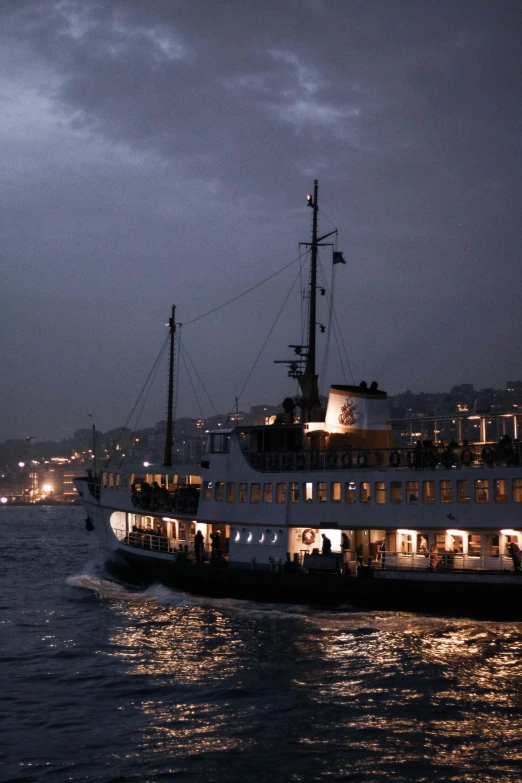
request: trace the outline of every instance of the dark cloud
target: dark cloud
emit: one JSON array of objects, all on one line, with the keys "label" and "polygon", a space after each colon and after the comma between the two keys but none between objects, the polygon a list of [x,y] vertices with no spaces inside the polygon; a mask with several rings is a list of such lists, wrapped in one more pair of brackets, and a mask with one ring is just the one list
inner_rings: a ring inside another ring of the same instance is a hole
[{"label": "dark cloud", "polygon": [[[319,177],[324,226],[337,225],[348,265],[337,272],[336,308],[356,377],[376,378],[391,391],[443,389],[462,381],[498,386],[521,374],[516,352],[522,334],[518,316],[520,225],[520,2],[373,2],[160,0],[148,1],[19,0],[2,6],[0,150],[4,164],[2,219],[3,351],[10,396],[9,413],[0,431],[5,436],[58,436],[82,425],[82,411],[95,407],[101,428],[116,425],[133,402],[146,366],[161,344],[163,322],[173,301],[183,322],[222,303],[289,262],[310,232],[303,195]],[[264,305],[259,292],[186,329],[187,344],[214,392],[218,409],[230,409],[284,300],[295,272],[290,270],[272,283]],[[242,403],[277,402],[292,391],[272,358],[285,358],[287,344],[298,339],[298,296],[288,317],[280,319]],[[148,411],[149,422],[162,416],[160,392]],[[189,391],[181,400],[181,413],[197,414]],[[330,372],[341,375],[331,349]]]}]

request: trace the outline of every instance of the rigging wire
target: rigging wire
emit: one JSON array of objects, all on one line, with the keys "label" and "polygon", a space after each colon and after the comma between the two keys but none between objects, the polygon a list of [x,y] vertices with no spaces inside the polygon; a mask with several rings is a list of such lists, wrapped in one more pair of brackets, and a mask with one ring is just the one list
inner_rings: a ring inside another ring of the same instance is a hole
[{"label": "rigging wire", "polygon": [[199,413],[201,418],[205,418],[201,404],[195,387],[193,381],[189,366],[185,354],[185,348],[180,346],[180,355],[191,386]]},{"label": "rigging wire", "polygon": [[130,447],[132,436],[136,429],[143,410],[143,407],[150,393],[151,388],[169,341],[170,334],[167,334],[158,354],[135,402],[123,426],[119,432],[120,435],[127,428],[136,409],[150,381],[150,385],[146,395],[145,400],[141,408],[137,418],[128,436],[128,446]]},{"label": "rigging wire", "polygon": [[[197,377],[216,415],[219,415],[215,405],[198,372],[185,346],[183,348],[184,358],[188,359],[191,365],[193,370]],[[201,417],[205,418],[204,416]]]},{"label": "rigging wire", "polygon": [[[236,406],[243,393],[246,386],[263,352],[281,315],[301,273],[301,269],[299,269],[298,273],[294,279],[290,288],[273,323],[264,342],[244,383],[239,393],[236,397]],[[230,413],[227,419],[227,424],[230,419]]]},{"label": "rigging wire", "polygon": [[185,326],[189,325],[210,315],[220,310],[260,287],[265,283],[272,279],[291,266],[302,257],[298,256],[277,271],[258,283],[235,297],[205,313],[204,313],[197,317],[185,322]]}]

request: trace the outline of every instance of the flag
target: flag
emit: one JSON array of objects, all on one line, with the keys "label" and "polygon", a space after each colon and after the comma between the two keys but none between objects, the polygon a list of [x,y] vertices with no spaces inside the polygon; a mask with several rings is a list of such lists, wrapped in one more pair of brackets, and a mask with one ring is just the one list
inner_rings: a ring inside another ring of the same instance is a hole
[{"label": "flag", "polygon": [[333,264],[337,264],[339,263],[346,264],[346,261],[344,260],[342,252],[333,251]]}]

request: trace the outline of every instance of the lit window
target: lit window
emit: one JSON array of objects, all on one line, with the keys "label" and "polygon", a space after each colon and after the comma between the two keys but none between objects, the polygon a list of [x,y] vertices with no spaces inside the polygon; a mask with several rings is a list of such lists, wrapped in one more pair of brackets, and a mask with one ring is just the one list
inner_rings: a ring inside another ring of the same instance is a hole
[{"label": "lit window", "polygon": [[312,502],[313,498],[313,486],[312,482],[307,482],[303,484],[304,494],[304,498],[305,502]]},{"label": "lit window", "polygon": [[300,497],[299,488],[299,483],[297,482],[291,482],[290,485],[290,501],[293,503],[298,502]]},{"label": "lit window", "polygon": [[406,534],[401,534],[401,554],[411,554],[413,551],[413,535],[410,533]]},{"label": "lit window", "polygon": [[285,503],[287,495],[286,490],[286,483],[278,483],[276,486],[276,503]]},{"label": "lit window", "polygon": [[417,545],[417,552],[422,554],[426,554],[428,551],[428,539],[427,535],[420,535],[418,536]]},{"label": "lit window", "polygon": [[489,481],[486,479],[476,479],[475,482],[475,501],[478,503],[489,503]]},{"label": "lit window", "polygon": [[341,502],[341,482],[332,482],[331,487],[331,498],[332,502]]},{"label": "lit window", "polygon": [[463,539],[461,535],[453,535],[450,548],[453,553],[458,554],[463,554]]},{"label": "lit window", "polygon": [[224,482],[216,482],[215,487],[215,494],[214,496],[216,501],[223,501],[224,497]]},{"label": "lit window", "polygon": [[250,502],[253,503],[258,503],[260,499],[260,484],[258,483],[252,483],[250,489]]},{"label": "lit window", "polygon": [[227,483],[226,492],[226,498],[227,502],[234,502],[235,498],[235,484],[230,482]]},{"label": "lit window", "polygon": [[494,482],[494,496],[495,502],[501,503],[505,503],[508,501],[507,488],[507,479],[496,479]]},{"label": "lit window", "polygon": [[369,482],[360,482],[360,503],[369,503],[371,499],[371,490]]},{"label": "lit window", "polygon": [[375,503],[380,504],[385,504],[386,500],[386,486],[385,482],[375,482],[374,487],[374,495]]},{"label": "lit window", "polygon": [[391,503],[397,504],[402,502],[402,482],[391,482],[390,490],[391,496]]},{"label": "lit window", "polygon": [[435,488],[434,481],[423,481],[423,502],[427,504],[433,504],[435,501]]},{"label": "lit window", "polygon": [[406,495],[407,503],[414,504],[418,503],[419,497],[419,487],[417,481],[406,482]]},{"label": "lit window", "polygon": [[210,501],[211,499],[212,494],[213,482],[211,481],[205,481],[203,487],[203,499],[206,501]]},{"label": "lit window", "polygon": [[270,503],[272,502],[273,492],[272,487],[272,483],[265,483],[263,486],[263,502],[266,503]]},{"label": "lit window", "polygon": [[440,499],[441,503],[451,503],[453,499],[452,494],[452,482],[448,480],[440,480]]},{"label": "lit window", "polygon": [[355,482],[351,481],[349,482],[345,482],[345,503],[356,503],[356,486]]},{"label": "lit window", "polygon": [[499,536],[495,534],[487,535],[486,541],[487,551],[487,555],[494,557],[499,557],[500,552],[499,547]]},{"label": "lit window", "polygon": [[317,502],[323,503],[327,501],[327,495],[326,482],[317,482]]},{"label": "lit window", "polygon": [[522,478],[514,478],[512,482],[512,496],[513,502],[522,503]]},{"label": "lit window", "polygon": [[457,499],[459,503],[470,503],[471,501],[470,480],[457,480]]},{"label": "lit window", "polygon": [[476,534],[468,534],[468,552],[469,556],[481,556],[481,536]]},{"label": "lit window", "polygon": [[247,501],[247,483],[239,483],[238,492],[238,502],[242,503],[246,503]]}]

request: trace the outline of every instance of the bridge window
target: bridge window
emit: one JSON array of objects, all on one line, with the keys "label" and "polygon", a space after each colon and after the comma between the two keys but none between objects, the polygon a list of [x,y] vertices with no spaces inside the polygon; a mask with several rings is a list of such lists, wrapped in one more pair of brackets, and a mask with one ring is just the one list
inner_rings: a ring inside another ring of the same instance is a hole
[{"label": "bridge window", "polygon": [[374,491],[375,503],[380,504],[386,504],[386,486],[385,482],[375,482],[374,487]]},{"label": "bridge window", "polygon": [[215,485],[215,500],[218,501],[223,501],[224,497],[224,482],[216,482]]},{"label": "bridge window", "polygon": [[369,482],[360,482],[360,503],[369,503],[371,499],[371,488]]},{"label": "bridge window", "polygon": [[512,482],[512,496],[513,502],[520,503],[522,502],[522,478],[514,478]]},{"label": "bridge window", "polygon": [[317,482],[317,501],[321,503],[327,502],[327,495],[326,482]]},{"label": "bridge window", "polygon": [[263,502],[266,503],[271,503],[273,498],[273,494],[272,483],[265,483],[263,486]]},{"label": "bridge window", "polygon": [[345,503],[356,503],[356,486],[355,482],[351,481],[349,482],[345,482]]},{"label": "bridge window", "polygon": [[218,454],[229,453],[230,449],[230,435],[226,433],[214,433],[210,435],[211,444],[211,453]]},{"label": "bridge window", "polygon": [[412,504],[417,504],[419,499],[419,486],[417,481],[406,482],[406,495],[407,503]]},{"label": "bridge window", "polygon": [[227,502],[234,502],[235,498],[235,483],[228,482],[227,484],[226,491],[226,498]]},{"label": "bridge window", "polygon": [[423,502],[427,504],[433,504],[435,501],[435,486],[434,481],[423,481]]},{"label": "bridge window", "polygon": [[293,504],[294,503],[299,501],[299,483],[297,482],[290,482],[290,500]]},{"label": "bridge window", "polygon": [[332,502],[341,502],[341,482],[332,482],[331,487],[331,498]]},{"label": "bridge window", "polygon": [[250,502],[253,503],[258,503],[260,500],[260,484],[258,483],[252,483],[250,489]]},{"label": "bridge window", "polygon": [[475,501],[478,503],[489,503],[489,481],[482,479],[476,479],[475,482]]},{"label": "bridge window", "polygon": [[453,501],[452,492],[452,482],[448,480],[440,480],[440,499],[441,503],[450,503]]},{"label": "bridge window", "polygon": [[507,480],[503,479],[496,479],[494,482],[494,496],[495,502],[502,503],[506,503],[508,500]]},{"label": "bridge window", "polygon": [[238,502],[242,503],[246,503],[247,501],[247,483],[239,483],[238,492]]},{"label": "bridge window", "polygon": [[276,503],[285,503],[287,496],[286,487],[286,483],[277,483],[276,488]]},{"label": "bridge window", "polygon": [[398,504],[402,502],[402,482],[391,482],[391,503]]},{"label": "bridge window", "polygon": [[470,480],[457,480],[457,499],[459,503],[470,503],[471,501]]}]

